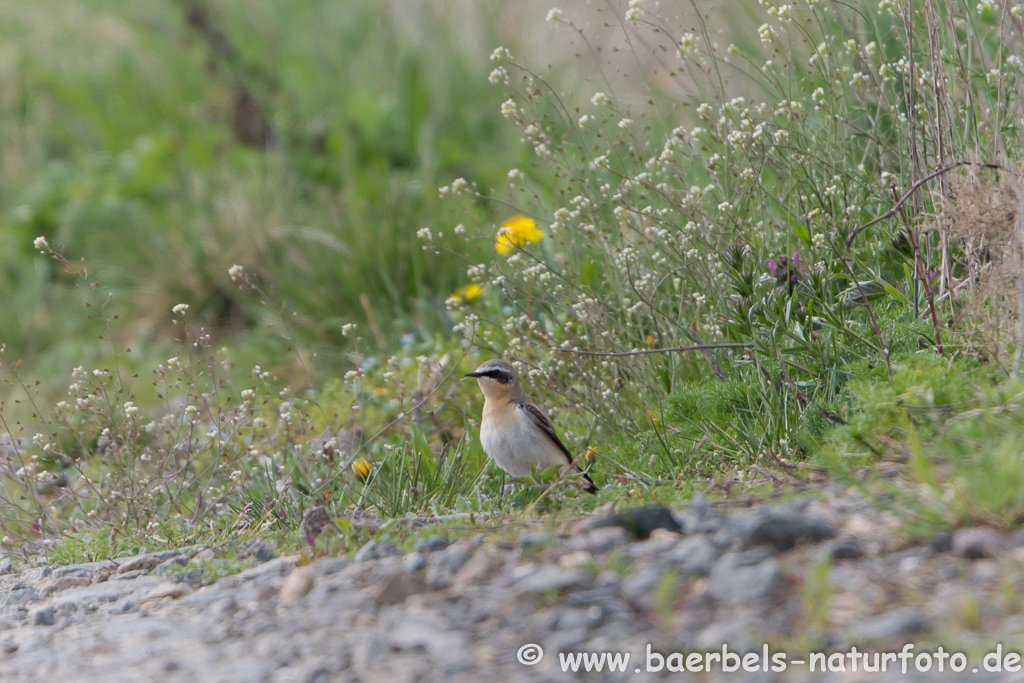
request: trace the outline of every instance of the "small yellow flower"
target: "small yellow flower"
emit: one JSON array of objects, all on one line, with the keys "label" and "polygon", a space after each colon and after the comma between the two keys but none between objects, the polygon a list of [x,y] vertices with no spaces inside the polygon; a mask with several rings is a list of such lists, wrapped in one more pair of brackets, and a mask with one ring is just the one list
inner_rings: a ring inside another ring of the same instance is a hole
[{"label": "small yellow flower", "polygon": [[596,448],[590,446],[580,459],[582,464],[585,466],[588,466],[596,462],[597,457],[597,453]]},{"label": "small yellow flower", "polygon": [[507,219],[500,225],[495,246],[497,253],[501,255],[506,255],[518,246],[522,246],[529,242],[537,242],[544,238],[544,233],[537,226],[534,220],[524,215],[518,215]]},{"label": "small yellow flower", "polygon": [[457,288],[452,294],[450,298],[455,298],[467,303],[477,299],[483,294],[484,288],[480,285],[474,283]]},{"label": "small yellow flower", "polygon": [[372,465],[365,457],[361,457],[351,463],[351,468],[356,477],[363,482],[367,481],[372,471]]},{"label": "small yellow flower", "polygon": [[657,338],[653,335],[647,335],[645,340],[648,348],[655,348],[657,343]]}]

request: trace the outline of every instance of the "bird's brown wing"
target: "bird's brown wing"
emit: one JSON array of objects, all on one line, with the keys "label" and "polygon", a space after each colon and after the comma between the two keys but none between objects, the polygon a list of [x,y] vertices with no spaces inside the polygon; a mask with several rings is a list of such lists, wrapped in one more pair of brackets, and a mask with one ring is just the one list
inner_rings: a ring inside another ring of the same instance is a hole
[{"label": "bird's brown wing", "polygon": [[[564,454],[569,464],[573,464],[573,458],[569,450],[558,437],[550,420],[547,416],[540,408],[533,404],[528,402],[517,403],[517,408],[523,411],[525,415],[545,433]],[[583,473],[581,477],[585,480],[584,489],[589,493],[596,493],[598,489],[588,474]],[[574,469],[581,471],[577,465]]]},{"label": "bird's brown wing", "polygon": [[565,455],[568,463],[573,461],[572,456],[567,448],[558,437],[550,420],[542,410],[534,404],[527,402],[517,404],[517,408],[523,411],[554,443]]}]

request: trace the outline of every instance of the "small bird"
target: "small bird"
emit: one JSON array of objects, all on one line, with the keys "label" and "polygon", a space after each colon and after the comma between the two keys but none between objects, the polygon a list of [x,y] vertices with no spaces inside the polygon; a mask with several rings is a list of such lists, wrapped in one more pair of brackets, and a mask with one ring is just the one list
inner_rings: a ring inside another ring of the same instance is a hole
[{"label": "small bird", "polygon": [[[543,469],[557,465],[566,466],[574,462],[570,452],[558,437],[550,420],[544,412],[527,398],[520,385],[516,371],[508,362],[496,359],[482,363],[474,372],[464,376],[476,378],[485,398],[480,430],[482,448],[503,470],[516,477],[529,475],[533,464]],[[582,473],[586,492],[596,493],[597,488],[588,474]],[[574,465],[575,471],[581,471]]]}]

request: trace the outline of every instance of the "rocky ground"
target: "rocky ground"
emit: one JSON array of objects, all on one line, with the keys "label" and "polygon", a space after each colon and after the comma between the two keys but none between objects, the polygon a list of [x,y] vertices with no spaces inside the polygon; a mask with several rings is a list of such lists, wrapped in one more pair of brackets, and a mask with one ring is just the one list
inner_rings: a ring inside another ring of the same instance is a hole
[{"label": "rocky ground", "polygon": [[[900,672],[900,660],[888,661],[886,674],[851,670],[850,647],[884,653],[915,645],[911,654],[963,651],[966,671],[942,680],[1024,680],[1021,673],[985,672],[983,656],[1002,643],[1002,664],[1014,666],[1007,653],[1024,648],[1021,596],[1024,538],[986,529],[963,529],[913,545],[899,539],[897,522],[850,491],[835,490],[795,503],[730,510],[699,501],[685,509],[655,508],[613,515],[601,511],[557,532],[527,526],[506,527],[454,540],[425,530],[413,551],[402,554],[391,544],[372,540],[353,557],[323,558],[301,567],[297,557],[277,557],[268,545],[254,547],[251,568],[204,586],[201,563],[217,560],[213,549],[198,547],[81,565],[13,570],[7,561],[0,584],[0,681],[350,681],[773,680],[930,680],[938,677],[935,658],[930,672]],[[631,653],[624,671],[593,671],[563,672],[559,654]],[[669,671],[696,661],[673,655],[723,651],[754,658],[725,660],[740,671],[723,673],[723,661],[712,661],[712,674]],[[831,673],[809,673],[808,654],[819,649],[831,655]],[[770,655],[786,654],[786,672],[764,671],[764,644]]]}]

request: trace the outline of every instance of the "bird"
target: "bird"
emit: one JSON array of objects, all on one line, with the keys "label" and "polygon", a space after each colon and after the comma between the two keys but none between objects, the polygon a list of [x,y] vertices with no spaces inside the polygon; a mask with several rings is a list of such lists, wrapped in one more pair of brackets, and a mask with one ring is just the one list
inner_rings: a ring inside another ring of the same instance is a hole
[{"label": "bird", "polygon": [[[476,378],[485,398],[480,429],[481,444],[485,453],[506,472],[515,477],[530,475],[532,464],[542,469],[557,465],[564,466],[572,465],[574,471],[579,471],[568,449],[559,438],[550,420],[543,410],[529,400],[521,388],[517,373],[513,366],[504,360],[496,359],[484,362],[473,372],[465,374],[465,378]],[[586,492],[597,493],[597,487],[586,472],[581,475]]]}]

